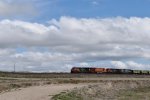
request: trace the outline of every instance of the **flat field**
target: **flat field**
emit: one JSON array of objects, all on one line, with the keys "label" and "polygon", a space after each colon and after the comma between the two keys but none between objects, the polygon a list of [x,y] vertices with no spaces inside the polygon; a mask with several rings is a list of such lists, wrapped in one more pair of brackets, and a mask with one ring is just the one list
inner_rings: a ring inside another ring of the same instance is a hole
[{"label": "flat field", "polygon": [[149,100],[150,96],[150,75],[131,75],[109,74],[81,74],[59,73],[22,73],[4,72],[0,72],[0,100],[12,100],[26,100],[24,99],[33,100],[51,100],[49,99],[58,100]]}]

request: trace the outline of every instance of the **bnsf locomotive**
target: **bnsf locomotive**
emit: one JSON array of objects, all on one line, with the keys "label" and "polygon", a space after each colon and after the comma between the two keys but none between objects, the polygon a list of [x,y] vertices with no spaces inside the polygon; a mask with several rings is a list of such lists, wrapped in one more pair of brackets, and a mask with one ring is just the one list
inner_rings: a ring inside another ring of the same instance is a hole
[{"label": "bnsf locomotive", "polygon": [[150,71],[148,70],[136,70],[126,69],[122,69],[108,68],[100,68],[86,67],[74,67],[71,69],[71,73],[103,73],[110,74],[108,73],[113,74],[150,74]]}]

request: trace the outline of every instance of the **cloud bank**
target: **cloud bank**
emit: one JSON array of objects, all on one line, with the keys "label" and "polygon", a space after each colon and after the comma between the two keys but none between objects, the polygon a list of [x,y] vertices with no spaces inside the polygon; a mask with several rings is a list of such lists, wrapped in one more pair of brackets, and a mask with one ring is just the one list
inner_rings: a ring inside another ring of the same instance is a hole
[{"label": "cloud bank", "polygon": [[[54,19],[50,20],[47,24],[34,23],[17,20],[0,20],[0,64],[2,69],[12,70],[12,66],[15,61],[19,67],[18,70],[43,71],[68,71],[73,66],[77,64],[79,65],[83,63],[87,65],[86,63],[109,60],[111,65],[116,66],[116,61],[126,60],[130,62],[130,64],[125,64],[121,63],[117,65],[124,68],[134,68],[130,66],[133,59],[150,59],[150,49],[149,45],[150,41],[150,18],[140,18],[136,17],[126,18],[122,17],[108,18],[82,18],[78,19],[78,18],[62,16],[59,20]],[[133,65],[139,68],[149,68],[149,65],[139,65],[138,63]]]}]

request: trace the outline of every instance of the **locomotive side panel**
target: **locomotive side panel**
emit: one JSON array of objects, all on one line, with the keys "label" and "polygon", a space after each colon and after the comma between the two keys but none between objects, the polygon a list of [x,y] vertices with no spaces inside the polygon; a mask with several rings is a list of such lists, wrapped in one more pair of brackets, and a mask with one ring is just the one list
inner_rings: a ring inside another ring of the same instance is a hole
[{"label": "locomotive side panel", "polygon": [[104,68],[95,68],[95,73],[106,73],[106,69]]},{"label": "locomotive side panel", "polygon": [[119,69],[107,68],[106,71],[107,69],[107,73],[116,74],[121,74],[121,72],[122,74],[121,69]]},{"label": "locomotive side panel", "polygon": [[128,69],[121,69],[121,73],[124,74],[132,74],[134,72],[132,70]]},{"label": "locomotive side panel", "polygon": [[89,73],[96,73],[95,70],[95,68],[89,68]]},{"label": "locomotive side panel", "polygon": [[111,68],[107,68],[106,71],[106,73],[113,73],[113,70]]},{"label": "locomotive side panel", "polygon": [[81,74],[82,73],[89,73],[90,72],[89,68],[79,68]]},{"label": "locomotive side panel", "polygon": [[141,74],[143,73],[139,70],[133,70],[133,74]]},{"label": "locomotive side panel", "polygon": [[149,71],[145,70],[141,70],[141,73],[144,74],[149,74]]},{"label": "locomotive side panel", "polygon": [[71,69],[71,73],[80,73],[80,69],[78,67],[74,67]]}]

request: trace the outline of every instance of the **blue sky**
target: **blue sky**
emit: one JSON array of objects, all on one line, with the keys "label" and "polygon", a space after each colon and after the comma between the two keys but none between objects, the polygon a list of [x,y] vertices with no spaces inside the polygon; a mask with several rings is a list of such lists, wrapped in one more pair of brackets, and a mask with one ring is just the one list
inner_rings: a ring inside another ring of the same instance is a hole
[{"label": "blue sky", "polygon": [[[114,17],[119,16],[126,17],[130,17],[134,16],[139,17],[148,17],[150,16],[150,12],[148,9],[150,8],[149,3],[150,5],[150,1],[148,0],[43,0],[45,1],[39,0],[30,0],[31,4],[35,7],[36,13],[34,16],[26,16],[24,17],[22,16],[18,18],[20,19],[32,21],[39,22],[44,22],[53,18],[59,19],[62,16],[72,16],[78,18],[95,18],[99,17],[103,18],[108,17]],[[30,1],[28,0],[27,0],[28,2]],[[14,15],[13,17],[15,17]]]},{"label": "blue sky", "polygon": [[118,16],[129,17],[133,16],[144,17],[149,17],[150,15],[150,11],[147,9],[150,9],[150,1],[148,0],[46,0],[44,1],[48,3],[47,4],[43,4],[39,5],[39,8],[43,10],[41,11],[44,11],[42,17],[44,17],[44,19],[48,20],[52,18],[59,18],[62,16],[71,16],[81,18],[102,17],[114,17]]},{"label": "blue sky", "polygon": [[15,62],[18,71],[33,71],[38,72],[47,71],[52,72],[69,71],[74,66],[100,66],[121,68],[140,69],[150,69],[150,49],[149,45],[150,41],[150,10],[150,0],[1,0],[0,3],[0,64],[0,70],[12,71]]},{"label": "blue sky", "polygon": [[[141,17],[149,17],[150,15],[150,11],[147,9],[150,9],[150,0],[43,0],[45,1],[39,0],[23,0],[21,1],[25,1],[29,3],[33,6],[36,13],[37,14],[31,15],[18,15],[8,16],[8,18],[13,19],[15,18],[28,21],[39,22],[43,22],[43,23],[53,18],[58,19],[62,16],[72,16],[78,18],[94,18],[101,17],[99,18],[112,17],[120,16],[125,17],[134,17],[132,16]],[[11,0],[14,1],[20,1],[18,0]],[[2,18],[6,18],[6,15],[5,17]]]}]

